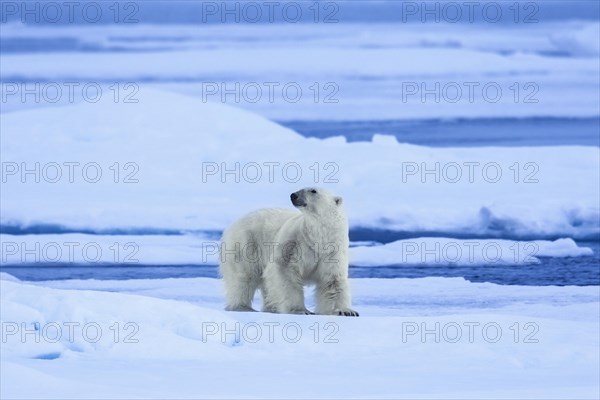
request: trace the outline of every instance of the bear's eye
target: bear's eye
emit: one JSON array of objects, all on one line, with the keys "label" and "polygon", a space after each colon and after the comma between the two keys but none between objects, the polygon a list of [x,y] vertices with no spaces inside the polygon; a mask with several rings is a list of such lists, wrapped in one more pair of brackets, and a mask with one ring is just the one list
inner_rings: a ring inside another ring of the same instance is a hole
[{"label": "bear's eye", "polygon": [[311,193],[316,194],[317,192],[317,191],[313,189],[312,191],[311,189]]}]

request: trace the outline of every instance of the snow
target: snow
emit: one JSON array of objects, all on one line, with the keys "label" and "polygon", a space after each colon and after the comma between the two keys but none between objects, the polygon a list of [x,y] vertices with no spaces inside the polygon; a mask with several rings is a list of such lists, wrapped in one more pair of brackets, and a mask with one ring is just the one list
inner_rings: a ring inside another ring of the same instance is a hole
[{"label": "snow", "polygon": [[187,96],[141,88],[138,103],[120,104],[105,96],[97,103],[82,103],[69,106],[17,111],[3,115],[1,145],[3,189],[1,195],[1,223],[6,226],[25,227],[48,224],[77,229],[105,230],[154,228],[181,231],[221,230],[246,212],[265,207],[290,207],[288,194],[305,186],[325,186],[344,197],[351,226],[419,232],[466,232],[477,235],[524,237],[563,237],[582,238],[597,237],[600,231],[599,187],[589,183],[600,181],[598,148],[577,146],[489,148],[431,148],[399,143],[394,137],[377,135],[372,142],[347,142],[341,137],[323,140],[307,138],[253,113]]},{"label": "snow", "polygon": [[[2,250],[0,265],[98,265],[117,264],[133,266],[137,264],[144,265],[219,265],[219,238],[201,234],[165,235],[102,235],[80,234],[48,234],[20,235],[0,234],[0,246]],[[383,245],[376,243],[351,243],[350,254],[350,264],[354,266],[450,265],[514,265],[539,263],[538,257],[575,257],[592,255],[593,251],[586,247],[580,247],[571,239],[566,238],[553,241],[538,240],[534,241],[515,241],[495,239],[477,239],[429,238],[421,237],[397,241]]]},{"label": "snow", "polygon": [[[494,397],[509,398],[597,398],[599,392],[598,287],[521,287],[468,282],[460,278],[378,279],[351,279],[355,306],[362,314],[357,318],[280,315],[260,313],[233,313],[222,311],[221,281],[208,278],[111,281],[51,281],[32,284],[1,276],[2,330],[2,398],[114,398],[133,397],[156,398],[225,398],[254,396],[269,398],[330,397],[425,398],[439,397],[468,398]],[[96,339],[98,327],[103,333]]]},{"label": "snow", "polygon": [[574,257],[594,254],[591,249],[579,246],[571,239],[559,239],[555,241],[535,241],[525,242],[489,239],[481,240],[460,240],[449,238],[416,238],[402,240],[379,246],[358,246],[350,249],[351,265],[360,266],[417,265],[482,265],[533,264],[541,262],[537,257]]},{"label": "snow", "polygon": [[574,55],[591,57],[600,55],[600,25],[591,24],[575,31],[556,33],[551,36],[551,41],[557,45],[560,48]]},{"label": "snow", "polygon": [[[223,25],[182,26],[131,24],[112,26],[110,31],[101,26],[27,26],[11,23],[2,26],[5,40],[54,40],[58,43],[73,43],[79,48],[99,49],[82,53],[65,50],[52,52],[3,54],[1,73],[6,98],[3,105],[5,111],[50,105],[48,101],[21,101],[25,88],[21,83],[42,82],[53,92],[52,83],[61,86],[64,100],[69,90],[63,83],[81,83],[74,91],[75,98],[81,99],[83,86],[89,83],[112,85],[117,82],[139,85],[149,83],[158,88],[184,93],[215,102],[223,101],[277,120],[358,120],[502,117],[596,117],[600,108],[598,55],[600,46],[598,36],[600,26],[597,21],[564,21],[557,23],[541,23],[505,26],[460,24],[428,24],[426,30],[419,24],[236,24],[235,29]],[[286,96],[283,89],[287,84],[296,85],[303,91],[300,100],[292,101],[295,88]],[[426,90],[437,92],[440,101],[430,94],[423,100]],[[420,88],[415,93],[407,86],[414,83]],[[122,97],[133,92],[122,88]],[[271,94],[269,81],[277,85]],[[226,95],[225,88],[238,94]],[[469,85],[477,85],[471,95]],[[496,86],[502,91],[497,99]],[[219,88],[213,94],[213,83]]]}]

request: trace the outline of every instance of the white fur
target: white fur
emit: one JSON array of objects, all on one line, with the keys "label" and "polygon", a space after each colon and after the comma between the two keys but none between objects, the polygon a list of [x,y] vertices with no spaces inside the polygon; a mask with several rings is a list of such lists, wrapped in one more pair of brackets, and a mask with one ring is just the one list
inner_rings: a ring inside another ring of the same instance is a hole
[{"label": "white fur", "polygon": [[347,220],[341,199],[320,188],[306,188],[292,194],[292,201],[301,212],[285,209],[264,209],[250,213],[236,222],[224,232],[221,245],[220,271],[224,279],[228,311],[253,311],[251,304],[255,291],[260,288],[263,297],[264,311],[282,313],[309,314],[304,301],[304,284],[316,284],[316,313],[332,315],[359,315],[351,309],[348,279],[348,251],[349,241]]}]

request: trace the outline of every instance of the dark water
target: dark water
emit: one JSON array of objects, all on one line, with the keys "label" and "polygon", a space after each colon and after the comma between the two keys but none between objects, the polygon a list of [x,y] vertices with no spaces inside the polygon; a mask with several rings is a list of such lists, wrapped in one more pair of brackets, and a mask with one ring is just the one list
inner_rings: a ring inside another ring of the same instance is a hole
[{"label": "dark water", "polygon": [[374,134],[385,134],[395,136],[399,142],[438,147],[525,146],[548,146],[571,145],[600,146],[600,118],[487,118],[442,120],[438,119],[422,120],[341,121],[277,121],[282,124],[308,137],[324,138],[344,135],[349,142],[361,141],[371,141]]},{"label": "dark water", "polygon": [[[600,285],[600,242],[578,242],[579,246],[592,248],[594,252],[593,256],[559,258],[539,257],[541,264],[519,265],[422,266],[412,266],[408,265],[379,267],[362,267],[350,266],[349,274],[351,278],[380,278],[389,279],[398,278],[443,277],[462,277],[473,282],[488,282],[511,285]],[[181,266],[167,265],[96,265],[41,265],[37,264],[14,267],[0,266],[0,271],[6,272],[22,280],[38,281],[47,280],[82,279],[114,280],[141,279],[185,278],[201,277],[218,278],[217,266],[185,265]]]}]

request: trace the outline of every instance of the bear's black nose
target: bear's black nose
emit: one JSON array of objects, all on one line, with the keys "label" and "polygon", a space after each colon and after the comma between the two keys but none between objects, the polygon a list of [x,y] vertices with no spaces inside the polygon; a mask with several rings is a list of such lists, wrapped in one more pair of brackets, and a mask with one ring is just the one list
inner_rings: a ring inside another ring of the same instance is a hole
[{"label": "bear's black nose", "polygon": [[292,193],[291,196],[290,195],[292,201],[296,200],[298,197],[299,196],[295,193]]}]

